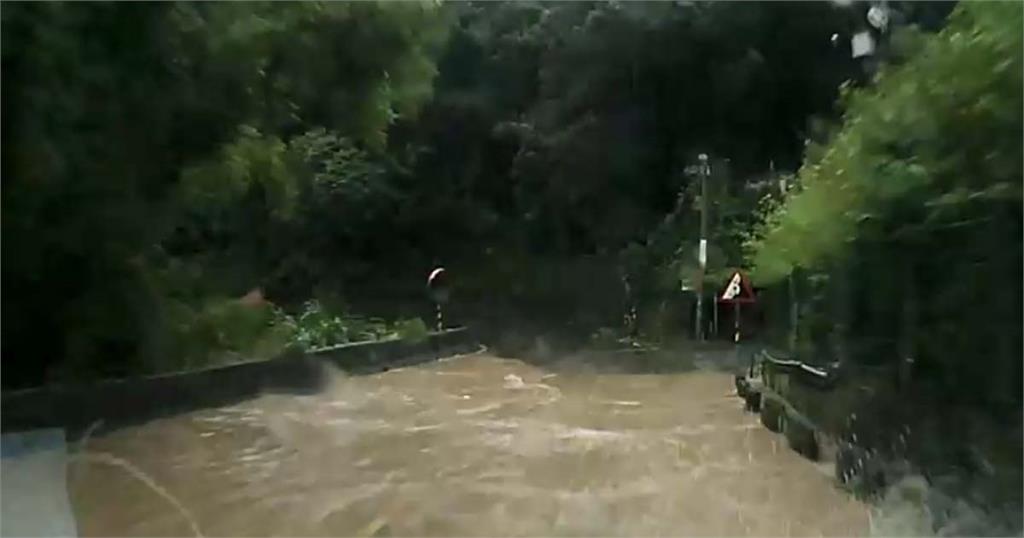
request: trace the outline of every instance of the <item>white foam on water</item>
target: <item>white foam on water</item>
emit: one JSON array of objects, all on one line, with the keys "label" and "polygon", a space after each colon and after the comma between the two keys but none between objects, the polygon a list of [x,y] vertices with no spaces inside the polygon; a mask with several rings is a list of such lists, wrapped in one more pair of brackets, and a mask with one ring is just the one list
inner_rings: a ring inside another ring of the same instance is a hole
[{"label": "white foam on water", "polygon": [[408,427],[404,429],[404,432],[411,433],[436,430],[442,428],[444,424],[430,424],[428,425],[424,425]]},{"label": "white foam on water", "polygon": [[470,423],[473,425],[482,427],[486,429],[497,429],[501,430],[516,429],[520,427],[519,421],[511,420],[482,420]]},{"label": "white foam on water", "polygon": [[459,415],[474,415],[491,411],[498,409],[502,407],[502,402],[492,402],[494,403],[487,404],[480,406],[466,409],[462,409],[455,411]]},{"label": "white foam on water", "polygon": [[709,424],[702,424],[697,426],[678,426],[671,429],[670,433],[674,435],[686,437],[702,435],[712,432],[718,429],[715,425]]},{"label": "white foam on water", "polygon": [[964,496],[954,496],[931,484],[921,475],[911,474],[903,477],[887,488],[881,499],[870,509],[870,532],[872,536],[975,536],[979,535],[996,536],[1019,535],[1019,530],[1013,522],[1000,520],[993,507],[983,507],[968,501]]},{"label": "white foam on water", "polygon": [[625,439],[630,436],[624,432],[575,427],[562,429],[557,435],[557,439],[568,440],[578,440],[617,441]]},{"label": "white foam on water", "polygon": [[514,374],[509,374],[504,377],[505,382],[503,386],[507,389],[520,389],[525,387],[524,380],[520,377]]},{"label": "white foam on water", "polygon": [[627,407],[640,407],[643,403],[636,401],[606,401],[602,403],[607,405]]}]

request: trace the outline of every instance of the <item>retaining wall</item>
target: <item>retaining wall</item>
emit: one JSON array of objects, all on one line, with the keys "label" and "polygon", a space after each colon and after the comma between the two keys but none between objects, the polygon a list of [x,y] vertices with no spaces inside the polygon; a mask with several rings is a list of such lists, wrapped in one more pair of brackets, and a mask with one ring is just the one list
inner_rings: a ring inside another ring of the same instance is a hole
[{"label": "retaining wall", "polygon": [[401,340],[356,343],[283,356],[270,360],[238,363],[193,371],[107,381],[85,386],[52,386],[0,393],[0,429],[6,432],[48,427],[64,427],[72,438],[98,420],[102,420],[104,429],[144,422],[156,418],[211,407],[233,404],[265,392],[307,394],[319,391],[327,380],[325,363],[355,374],[373,373],[399,366],[434,360],[443,356],[476,350],[476,343],[470,331],[463,327],[430,334],[425,341],[415,343]]}]

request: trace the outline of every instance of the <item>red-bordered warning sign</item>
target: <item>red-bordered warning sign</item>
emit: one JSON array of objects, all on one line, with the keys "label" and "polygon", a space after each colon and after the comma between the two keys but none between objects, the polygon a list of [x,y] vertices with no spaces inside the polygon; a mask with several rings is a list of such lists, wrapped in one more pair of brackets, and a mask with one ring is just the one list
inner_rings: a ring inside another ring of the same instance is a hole
[{"label": "red-bordered warning sign", "polygon": [[746,275],[739,271],[733,273],[724,289],[718,294],[717,301],[721,303],[752,303],[756,302],[756,297]]}]

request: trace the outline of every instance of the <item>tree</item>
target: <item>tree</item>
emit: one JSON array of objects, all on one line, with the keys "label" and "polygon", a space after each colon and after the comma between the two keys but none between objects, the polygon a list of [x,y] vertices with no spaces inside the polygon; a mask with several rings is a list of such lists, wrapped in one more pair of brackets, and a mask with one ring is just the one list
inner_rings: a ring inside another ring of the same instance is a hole
[{"label": "tree", "polygon": [[[748,245],[755,280],[763,285],[775,283],[796,269],[814,276],[829,277],[824,293],[848,302],[840,319],[846,338],[868,344],[854,357],[863,360],[914,357],[918,371],[946,401],[959,400],[1020,409],[1020,387],[1005,380],[1020,377],[1021,254],[1022,110],[1022,7],[1014,4],[961,4],[954,12],[947,27],[935,36],[904,35],[899,39],[913,49],[904,52],[905,62],[885,67],[872,86],[847,93],[845,125],[827,145],[809,148],[795,192],[767,214]],[[819,310],[815,314],[837,322],[835,314]],[[971,307],[984,301],[986,316]],[[985,357],[984,368],[973,357]]]},{"label": "tree", "polygon": [[[116,376],[144,366],[148,345],[164,328],[161,321],[163,241],[182,225],[180,201],[203,200],[209,216],[234,202],[265,207],[274,219],[287,213],[296,180],[283,155],[288,139],[313,127],[326,125],[370,147],[383,147],[386,128],[398,118],[411,116],[429,95],[434,72],[432,57],[447,28],[444,11],[431,4],[391,3],[169,4],[12,4],[3,11],[3,154],[4,307],[21,314],[4,325],[3,352],[10,362],[5,384],[39,383],[57,363],[78,364],[84,371]],[[207,194],[177,195],[183,176],[191,187],[211,188]]]}]

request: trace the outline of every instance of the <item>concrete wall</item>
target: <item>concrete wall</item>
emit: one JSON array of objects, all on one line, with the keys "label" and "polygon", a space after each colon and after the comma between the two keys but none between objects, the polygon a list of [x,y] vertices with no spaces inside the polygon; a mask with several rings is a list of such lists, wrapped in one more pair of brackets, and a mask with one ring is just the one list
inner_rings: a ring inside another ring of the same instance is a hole
[{"label": "concrete wall", "polygon": [[324,364],[330,364],[354,374],[374,373],[392,367],[433,360],[443,356],[475,350],[476,344],[471,333],[464,327],[431,334],[425,341],[417,343],[398,340],[349,344],[262,361],[245,362],[202,370],[102,382],[86,386],[54,386],[0,393],[0,428],[6,432],[48,427],[64,427],[72,438],[98,420],[102,420],[105,428],[141,423],[156,418],[205,408],[232,404],[258,395],[263,392],[312,393],[321,389],[327,379]]}]

